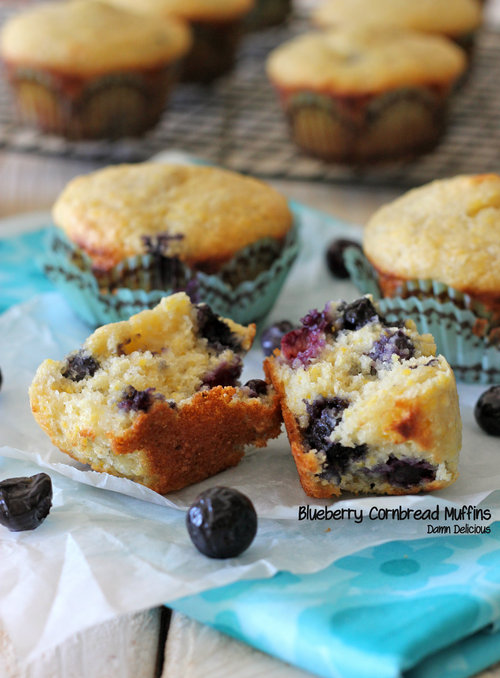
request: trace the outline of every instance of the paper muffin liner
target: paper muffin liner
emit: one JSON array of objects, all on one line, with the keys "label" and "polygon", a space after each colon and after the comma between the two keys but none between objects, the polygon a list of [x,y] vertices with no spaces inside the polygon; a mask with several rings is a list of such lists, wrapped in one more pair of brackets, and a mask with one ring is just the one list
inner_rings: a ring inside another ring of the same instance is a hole
[{"label": "paper muffin liner", "polygon": [[374,96],[362,96],[344,97],[336,93],[290,90],[275,82],[289,125],[294,142],[308,153],[328,161],[359,162],[389,158],[404,157],[427,151],[437,144],[444,130],[449,96],[448,88],[435,89],[423,86],[401,88]]},{"label": "paper muffin liner", "polygon": [[352,281],[363,294],[371,293],[377,301],[381,311],[389,321],[403,321],[409,318],[414,319],[420,333],[431,333],[436,341],[437,351],[444,355],[454,370],[457,380],[467,383],[487,384],[500,383],[500,329],[494,323],[493,314],[469,296],[453,288],[435,280],[410,280],[401,286],[399,297],[383,297],[379,286],[377,273],[363,253],[356,248],[348,248],[344,254],[344,260]]},{"label": "paper muffin liner", "polygon": [[[155,307],[162,297],[185,290],[195,303],[207,302],[217,314],[229,317],[242,324],[262,321],[271,309],[297,256],[299,247],[299,226],[296,220],[278,251],[275,242],[269,238],[262,239],[242,249],[214,275],[190,269],[174,257],[163,257],[147,254],[129,258],[117,266],[106,276],[98,276],[92,269],[92,260],[57,228],[49,229],[47,251],[41,262],[47,276],[65,297],[76,313],[92,326],[123,320],[142,310]],[[247,278],[242,280],[243,271]]]},{"label": "paper muffin liner", "polygon": [[162,115],[171,88],[178,78],[179,66],[177,62],[165,66],[142,70],[118,72],[89,79],[69,76],[53,71],[7,64],[7,76],[15,96],[19,115],[24,122],[45,132],[57,134],[73,139],[114,138],[141,134],[155,125]]}]

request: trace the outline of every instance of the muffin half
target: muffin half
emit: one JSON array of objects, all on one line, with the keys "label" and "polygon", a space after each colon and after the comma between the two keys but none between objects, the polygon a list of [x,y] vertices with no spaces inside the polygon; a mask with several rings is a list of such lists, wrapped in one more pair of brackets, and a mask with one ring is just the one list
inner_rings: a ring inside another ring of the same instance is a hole
[{"label": "muffin half", "polygon": [[30,388],[30,401],[35,418],[57,447],[70,456],[95,470],[129,478],[163,494],[202,480],[238,463],[247,445],[265,446],[268,439],[279,435],[281,418],[278,400],[273,388],[261,380],[252,380],[242,387],[239,383],[243,355],[251,348],[256,326],[244,327],[214,314],[206,304],[193,305],[185,294],[180,293],[164,299],[155,309],[142,312],[126,321],[101,327],[85,341],[82,347],[61,361],[47,360],[40,365]]}]

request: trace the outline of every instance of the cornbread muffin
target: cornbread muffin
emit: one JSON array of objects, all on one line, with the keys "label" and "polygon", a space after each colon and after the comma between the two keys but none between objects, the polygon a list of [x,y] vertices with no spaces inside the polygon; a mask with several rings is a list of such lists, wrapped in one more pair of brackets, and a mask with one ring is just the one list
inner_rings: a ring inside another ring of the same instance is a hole
[{"label": "cornbread muffin", "polygon": [[455,289],[482,304],[494,314],[496,327],[500,324],[500,176],[496,174],[459,176],[433,182],[408,192],[398,199],[380,208],[370,219],[364,231],[363,244],[364,253],[377,272],[380,287],[385,296],[396,296],[405,293],[406,282],[416,279],[434,280]]},{"label": "cornbread muffin", "polygon": [[276,88],[290,124],[294,141],[307,152],[325,159],[352,162],[411,155],[427,150],[437,143],[443,130],[448,99],[454,85],[466,68],[466,59],[463,50],[444,38],[399,29],[346,26],[324,32],[304,34],[280,46],[270,54],[267,64],[268,76]]},{"label": "cornbread muffin", "polygon": [[191,38],[188,26],[174,17],[160,22],[93,0],[75,0],[71,2],[53,2],[33,7],[13,16],[2,28],[0,48],[8,78],[16,96],[20,115],[23,120],[46,131],[74,138],[114,137],[139,134],[155,125],[164,109],[169,91],[177,75],[179,61],[190,48]]},{"label": "cornbread muffin", "polygon": [[242,367],[242,357],[251,346],[255,332],[255,326],[245,327],[215,315],[207,305],[193,305],[185,294],[181,293],[163,299],[155,309],[142,312],[126,321],[101,327],[85,341],[82,347],[62,361],[46,360],[38,369],[30,389],[31,407],[36,420],[56,446],[76,460],[90,465],[92,469],[126,477],[163,494],[199,481],[238,463],[246,445],[265,446],[267,440],[279,434],[281,417],[277,397],[272,388],[262,380],[253,380],[241,387],[238,381]]},{"label": "cornbread muffin", "polygon": [[313,24],[321,28],[330,28],[345,24],[357,26],[366,25],[377,27],[391,26],[396,28],[411,29],[437,35],[441,35],[456,41],[462,48],[470,48],[475,30],[480,26],[482,17],[480,4],[475,0],[424,0],[417,2],[409,0],[341,0],[327,0],[318,6],[312,15]]},{"label": "cornbread muffin", "polygon": [[209,82],[231,70],[234,65],[244,19],[253,6],[255,0],[140,0],[108,0],[119,6],[135,11],[151,15],[158,19],[174,16],[188,22],[192,30],[194,38],[192,48],[183,65],[183,80]]},{"label": "cornbread muffin", "polygon": [[279,394],[286,428],[302,486],[309,496],[328,497],[344,492],[386,494],[407,494],[440,489],[452,483],[457,477],[458,454],[461,446],[461,426],[457,392],[453,372],[443,356],[435,356],[435,345],[431,335],[419,335],[411,319],[402,327],[387,323],[367,295],[351,303],[329,302],[323,311],[312,311],[302,319],[302,326],[284,336],[279,350],[264,362],[265,370]]}]

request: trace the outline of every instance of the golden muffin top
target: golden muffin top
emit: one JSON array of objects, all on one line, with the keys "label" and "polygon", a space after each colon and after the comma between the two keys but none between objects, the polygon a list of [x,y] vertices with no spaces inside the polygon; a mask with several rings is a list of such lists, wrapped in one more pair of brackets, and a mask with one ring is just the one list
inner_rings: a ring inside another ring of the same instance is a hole
[{"label": "golden muffin top", "polygon": [[125,258],[145,252],[144,236],[167,235],[181,237],[171,239],[173,253],[189,265],[203,264],[216,265],[228,260],[238,250],[265,237],[282,240],[292,225],[292,216],[285,198],[271,187],[261,181],[232,172],[209,167],[174,165],[155,163],[144,163],[109,167],[71,180],[54,205],[53,215],[56,224],[91,257],[96,269],[108,270]]},{"label": "golden muffin top", "polygon": [[330,90],[346,94],[373,93],[399,87],[449,83],[458,77],[466,68],[466,59],[463,51],[445,38],[396,29],[342,27],[324,32],[307,33],[290,40],[271,52],[267,62],[267,72],[271,80],[281,86],[300,89],[307,88]]},{"label": "golden muffin top", "polygon": [[231,20],[239,17],[250,11],[254,4],[254,0],[107,0],[114,4],[138,12],[151,13],[157,15],[174,15],[189,21]]},{"label": "golden muffin top", "polygon": [[457,37],[472,31],[478,27],[481,21],[481,8],[478,0],[327,0],[314,11],[312,19],[317,26],[324,27],[330,27],[342,24],[382,26],[390,26],[413,29],[426,32],[443,34],[450,37]]},{"label": "golden muffin top", "polygon": [[75,0],[71,2],[56,2],[39,5],[16,15],[6,22],[1,34],[1,53],[6,60],[29,66],[48,68],[83,76],[109,72],[114,70],[158,66],[176,59],[186,53],[191,44],[190,30],[182,21],[173,17],[160,23],[147,16],[143,16],[94,0]]},{"label": "golden muffin top", "polygon": [[365,229],[363,246],[365,253],[374,266],[383,273],[406,279],[433,279],[465,292],[500,295],[500,177],[497,173],[480,175],[462,176],[436,181],[410,191],[395,201],[382,207],[372,216]]}]

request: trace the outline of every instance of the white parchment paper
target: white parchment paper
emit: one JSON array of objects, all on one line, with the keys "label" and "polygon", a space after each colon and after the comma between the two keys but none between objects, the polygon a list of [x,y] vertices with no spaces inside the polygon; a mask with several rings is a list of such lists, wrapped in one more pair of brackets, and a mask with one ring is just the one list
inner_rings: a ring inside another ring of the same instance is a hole
[{"label": "white parchment paper", "polygon": [[[36,424],[30,412],[27,390],[39,363],[46,358],[61,359],[67,352],[78,347],[91,330],[81,322],[57,293],[40,296],[0,315],[0,363],[5,381],[0,396],[0,478],[31,475],[42,467],[50,473],[54,486],[54,501],[50,515],[37,530],[17,534],[0,527],[0,623],[11,638],[19,658],[29,660],[79,631],[122,613],[144,609],[243,578],[267,577],[282,569],[300,573],[318,571],[340,557],[382,541],[427,537],[426,521],[369,520],[368,511],[373,507],[397,507],[430,508],[481,504],[491,507],[493,518],[499,518],[500,458],[500,441],[483,433],[474,422],[472,409],[484,387],[463,386],[459,388],[464,431],[459,480],[449,488],[426,496],[346,498],[336,501],[311,499],[302,492],[285,434],[264,450],[250,450],[239,466],[165,498],[131,481],[93,472],[58,451]],[[185,528],[185,511],[200,491],[214,485],[227,485],[240,489],[252,499],[259,517],[259,530],[253,545],[238,559],[216,561],[203,557],[193,548]],[[303,249],[269,321],[288,319],[295,321],[312,307],[322,307],[328,299],[355,299],[355,288],[330,278],[324,263],[324,250],[330,238],[358,233],[325,220],[321,214],[309,212],[303,225]],[[299,506],[349,508],[365,513],[362,520],[298,521]],[[248,356],[243,379],[261,376],[262,355],[258,346]]]}]

